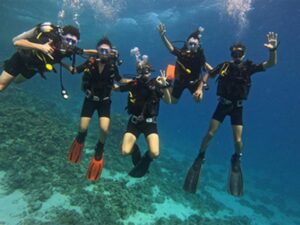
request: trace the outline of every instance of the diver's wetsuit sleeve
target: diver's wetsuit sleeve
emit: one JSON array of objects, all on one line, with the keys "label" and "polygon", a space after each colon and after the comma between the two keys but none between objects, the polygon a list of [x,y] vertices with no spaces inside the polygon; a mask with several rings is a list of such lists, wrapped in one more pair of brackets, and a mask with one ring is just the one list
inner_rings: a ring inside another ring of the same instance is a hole
[{"label": "diver's wetsuit sleeve", "polygon": [[114,79],[118,82],[123,78],[120,76],[119,70],[117,66],[115,66],[115,70],[114,71],[115,75]]},{"label": "diver's wetsuit sleeve", "polygon": [[132,82],[122,85],[119,86],[120,90],[120,92],[124,92],[129,91],[131,90],[133,86]]},{"label": "diver's wetsuit sleeve", "polygon": [[86,69],[88,64],[88,59],[86,62],[76,67],[76,69],[77,73],[81,73]]},{"label": "diver's wetsuit sleeve", "polygon": [[254,73],[261,72],[265,71],[265,69],[263,65],[263,63],[257,64],[255,64],[251,61],[249,61],[248,64],[249,65],[248,68],[250,75],[253,75]]}]

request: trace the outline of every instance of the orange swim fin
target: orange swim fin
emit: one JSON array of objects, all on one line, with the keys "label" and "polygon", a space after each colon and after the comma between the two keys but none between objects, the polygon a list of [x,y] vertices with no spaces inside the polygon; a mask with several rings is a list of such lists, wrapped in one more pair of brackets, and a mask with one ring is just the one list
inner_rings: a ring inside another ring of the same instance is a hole
[{"label": "orange swim fin", "polygon": [[82,143],[80,143],[75,139],[72,144],[69,151],[68,156],[68,160],[73,163],[77,163],[76,164],[80,162],[82,153],[83,151],[84,144]]},{"label": "orange swim fin", "polygon": [[169,64],[167,67],[166,72],[166,76],[168,80],[174,80],[175,78],[175,65],[173,65]]},{"label": "orange swim fin", "polygon": [[104,163],[104,156],[102,152],[102,156],[100,160],[96,160],[94,156],[93,157],[88,169],[87,174],[87,179],[93,181],[94,181],[98,180],[101,175]]}]

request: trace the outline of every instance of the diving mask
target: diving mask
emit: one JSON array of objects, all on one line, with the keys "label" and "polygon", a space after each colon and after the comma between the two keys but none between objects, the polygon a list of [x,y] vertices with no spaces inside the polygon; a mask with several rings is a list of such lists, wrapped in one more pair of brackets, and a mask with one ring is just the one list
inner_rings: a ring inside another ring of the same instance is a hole
[{"label": "diving mask", "polygon": [[70,46],[75,46],[78,42],[78,40],[75,36],[68,34],[63,36],[62,35],[64,43]]},{"label": "diving mask", "polygon": [[245,52],[241,50],[233,50],[231,53],[231,55],[233,59],[242,58],[245,54]]},{"label": "diving mask", "polygon": [[187,43],[187,46],[188,50],[193,51],[191,52],[196,52],[198,49],[200,45],[199,44],[199,40],[195,38],[194,39],[193,37],[189,39]]}]

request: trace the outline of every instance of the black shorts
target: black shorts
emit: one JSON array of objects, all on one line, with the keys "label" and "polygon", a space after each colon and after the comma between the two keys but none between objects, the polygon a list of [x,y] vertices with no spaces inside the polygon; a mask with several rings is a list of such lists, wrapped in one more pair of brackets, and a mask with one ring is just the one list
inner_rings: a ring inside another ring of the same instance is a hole
[{"label": "black shorts", "polygon": [[132,133],[137,139],[142,132],[146,138],[149,134],[158,134],[157,125],[156,123],[148,123],[144,121],[136,124],[131,121],[131,116],[130,118],[127,125],[126,133]]},{"label": "black shorts", "polygon": [[200,83],[200,80],[194,81],[180,80],[176,79],[174,82],[172,93],[172,96],[177,99],[179,99],[181,97],[183,90],[187,88],[190,92],[192,95],[196,91]]},{"label": "black shorts", "polygon": [[215,111],[212,118],[222,123],[227,115],[230,116],[232,125],[243,125],[243,106],[237,106],[237,104],[225,104],[221,102],[219,102]]},{"label": "black shorts", "polygon": [[13,54],[12,57],[4,62],[4,71],[15,77],[19,75],[20,74],[26,78],[29,79],[33,77],[37,72],[35,70],[29,69],[26,65],[19,52],[17,52]]},{"label": "black shorts", "polygon": [[97,110],[98,114],[98,117],[106,117],[110,118],[111,100],[99,101],[95,101],[85,98],[84,101],[82,108],[81,115],[81,117],[87,117],[91,118],[95,110]]}]

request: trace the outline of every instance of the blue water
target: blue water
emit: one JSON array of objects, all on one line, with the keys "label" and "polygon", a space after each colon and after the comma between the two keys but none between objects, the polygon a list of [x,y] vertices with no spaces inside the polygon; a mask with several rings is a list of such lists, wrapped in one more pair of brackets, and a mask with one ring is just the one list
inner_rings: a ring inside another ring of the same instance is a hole
[{"label": "blue water", "polygon": [[[299,171],[300,154],[299,150],[300,142],[299,130],[300,98],[299,92],[300,82],[298,65],[300,49],[300,2],[296,0],[262,0],[258,1],[244,0],[218,0],[214,1],[202,0],[127,0],[104,1],[80,0],[39,0],[7,0],[0,2],[0,60],[8,58],[14,50],[11,41],[12,37],[41,22],[48,21],[79,25],[81,33],[80,47],[92,49],[103,34],[107,35],[118,48],[124,63],[120,68],[122,74],[134,72],[134,58],[129,55],[130,48],[138,46],[143,54],[149,55],[150,60],[157,72],[168,64],[174,62],[174,57],[170,55],[160,39],[156,27],[160,21],[166,24],[168,37],[172,40],[183,40],[200,25],[205,28],[202,43],[208,62],[214,66],[230,58],[229,47],[233,42],[241,41],[247,45],[247,58],[259,63],[268,59],[268,51],[263,45],[266,40],[265,34],[270,31],[278,32],[279,36],[278,62],[276,66],[254,76],[252,89],[244,110],[244,167],[247,174],[265,177],[272,190],[285,198],[295,199],[300,205],[300,186]],[[169,155],[180,160],[184,160],[188,167],[197,153],[202,138],[207,130],[209,121],[217,103],[215,81],[209,80],[210,90],[205,95],[202,104],[195,104],[189,92],[185,91],[179,103],[171,106],[162,103],[159,120],[159,129],[161,137],[161,144],[165,149],[161,155]],[[79,90],[80,84],[80,76],[71,76],[65,75],[64,82],[71,95],[71,99],[67,103],[60,98],[58,77],[49,75],[46,82],[37,77],[19,86],[34,95],[52,101],[57,101],[70,112],[71,117],[79,117],[82,95]],[[233,149],[232,134],[230,123],[226,120],[209,147],[207,157],[207,164],[215,164],[227,166]],[[112,112],[125,114],[126,96],[118,93],[113,96]],[[63,10],[65,15],[62,19],[57,16]]]}]

